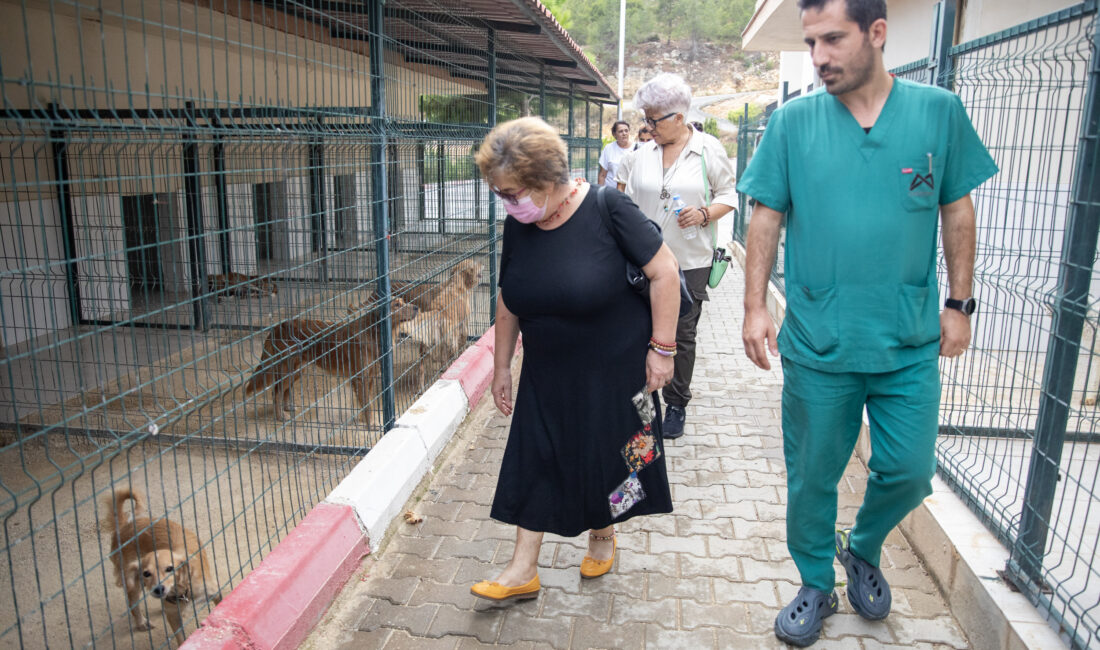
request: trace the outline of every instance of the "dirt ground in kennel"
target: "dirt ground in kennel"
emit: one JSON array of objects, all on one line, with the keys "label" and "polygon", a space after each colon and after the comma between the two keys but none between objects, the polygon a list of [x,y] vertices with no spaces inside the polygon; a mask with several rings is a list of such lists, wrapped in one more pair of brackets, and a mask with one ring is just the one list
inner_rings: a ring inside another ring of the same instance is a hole
[{"label": "dirt ground in kennel", "polygon": [[[1,597],[14,605],[0,608],[0,631],[11,628],[22,611],[21,632],[13,628],[0,639],[0,647],[87,647],[153,648],[166,646],[168,634],[158,601],[148,597],[140,604],[156,628],[145,632],[132,630],[123,589],[115,584],[114,567],[107,558],[109,539],[99,530],[100,497],[113,486],[129,485],[145,494],[151,517],[165,515],[165,504],[182,504],[168,515],[196,532],[207,548],[219,583],[237,584],[356,463],[381,434],[381,428],[358,421],[359,408],[351,388],[312,365],[303,372],[294,389],[295,410],[287,424],[275,420],[269,390],[245,399],[242,386],[261,357],[264,334],[249,329],[218,329],[197,338],[194,345],[22,418],[22,425],[66,423],[68,430],[51,433],[48,440],[10,446],[0,456],[0,474],[8,494],[0,494],[6,540],[24,539],[10,548],[9,562],[0,564],[0,585],[11,585],[14,592]],[[263,321],[277,321],[313,303],[312,318],[346,318],[347,306],[367,299],[367,292],[316,292],[263,314]],[[485,331],[480,321],[488,319],[488,291],[477,291],[473,297],[471,333]],[[397,414],[403,412],[424,388],[408,378],[398,381]],[[332,454],[285,449],[285,445],[315,445],[359,448]],[[180,436],[197,435],[215,444],[181,444]],[[184,616],[203,618],[212,606],[204,603]],[[433,381],[444,368],[428,368],[425,385]],[[413,352],[397,348],[398,365]],[[11,433],[0,432],[0,444],[11,445]],[[380,397],[368,407],[381,412]],[[113,440],[102,434],[114,431],[121,436]],[[232,310],[233,300],[218,305]]]}]

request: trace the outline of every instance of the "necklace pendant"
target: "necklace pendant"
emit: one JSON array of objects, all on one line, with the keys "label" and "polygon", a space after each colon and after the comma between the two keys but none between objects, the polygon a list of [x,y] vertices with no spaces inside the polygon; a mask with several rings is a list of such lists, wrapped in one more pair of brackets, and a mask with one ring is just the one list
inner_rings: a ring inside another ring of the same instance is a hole
[{"label": "necklace pendant", "polygon": [[671,196],[667,188],[668,187],[662,187],[659,197],[662,200],[667,200],[671,198]]}]

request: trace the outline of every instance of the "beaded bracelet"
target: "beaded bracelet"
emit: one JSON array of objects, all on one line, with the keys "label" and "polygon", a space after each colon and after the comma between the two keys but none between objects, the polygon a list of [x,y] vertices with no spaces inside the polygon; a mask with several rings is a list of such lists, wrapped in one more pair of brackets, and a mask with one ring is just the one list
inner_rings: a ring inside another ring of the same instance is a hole
[{"label": "beaded bracelet", "polygon": [[673,351],[677,348],[675,344],[671,344],[663,343],[659,341],[652,337],[649,342],[650,347],[656,347],[656,348],[668,351]]}]

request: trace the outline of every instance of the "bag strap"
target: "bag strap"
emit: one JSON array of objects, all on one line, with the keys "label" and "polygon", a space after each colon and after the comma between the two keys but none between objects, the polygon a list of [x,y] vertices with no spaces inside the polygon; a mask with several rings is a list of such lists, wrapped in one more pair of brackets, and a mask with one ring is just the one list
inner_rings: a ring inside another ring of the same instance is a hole
[{"label": "bag strap", "polygon": [[[705,147],[701,150],[702,164],[702,171],[704,190],[704,197],[705,205],[709,208],[712,200],[706,162]],[[712,249],[717,248],[716,229],[716,224],[711,222],[711,237]]]},{"label": "bag strap", "polygon": [[612,236],[621,251],[623,248],[619,234],[611,222],[609,211],[607,204],[605,193],[606,186],[600,185],[596,191],[596,197],[598,209],[605,226]]}]

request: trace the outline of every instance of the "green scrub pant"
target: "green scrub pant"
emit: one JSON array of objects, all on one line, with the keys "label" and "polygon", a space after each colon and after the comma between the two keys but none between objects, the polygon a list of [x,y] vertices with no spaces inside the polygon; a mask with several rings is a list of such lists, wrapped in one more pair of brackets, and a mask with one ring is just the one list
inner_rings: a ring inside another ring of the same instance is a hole
[{"label": "green scrub pant", "polygon": [[857,441],[864,405],[867,409],[872,452],[865,496],[854,525],[850,541],[852,553],[878,567],[881,547],[889,532],[931,492],[931,479],[935,470],[935,442],[937,434],[940,391],[938,364],[936,358],[887,373],[828,373],[803,366],[783,358],[782,420],[788,489],[787,522],[788,548],[806,586],[829,593],[835,586],[834,561],[838,487]]}]

